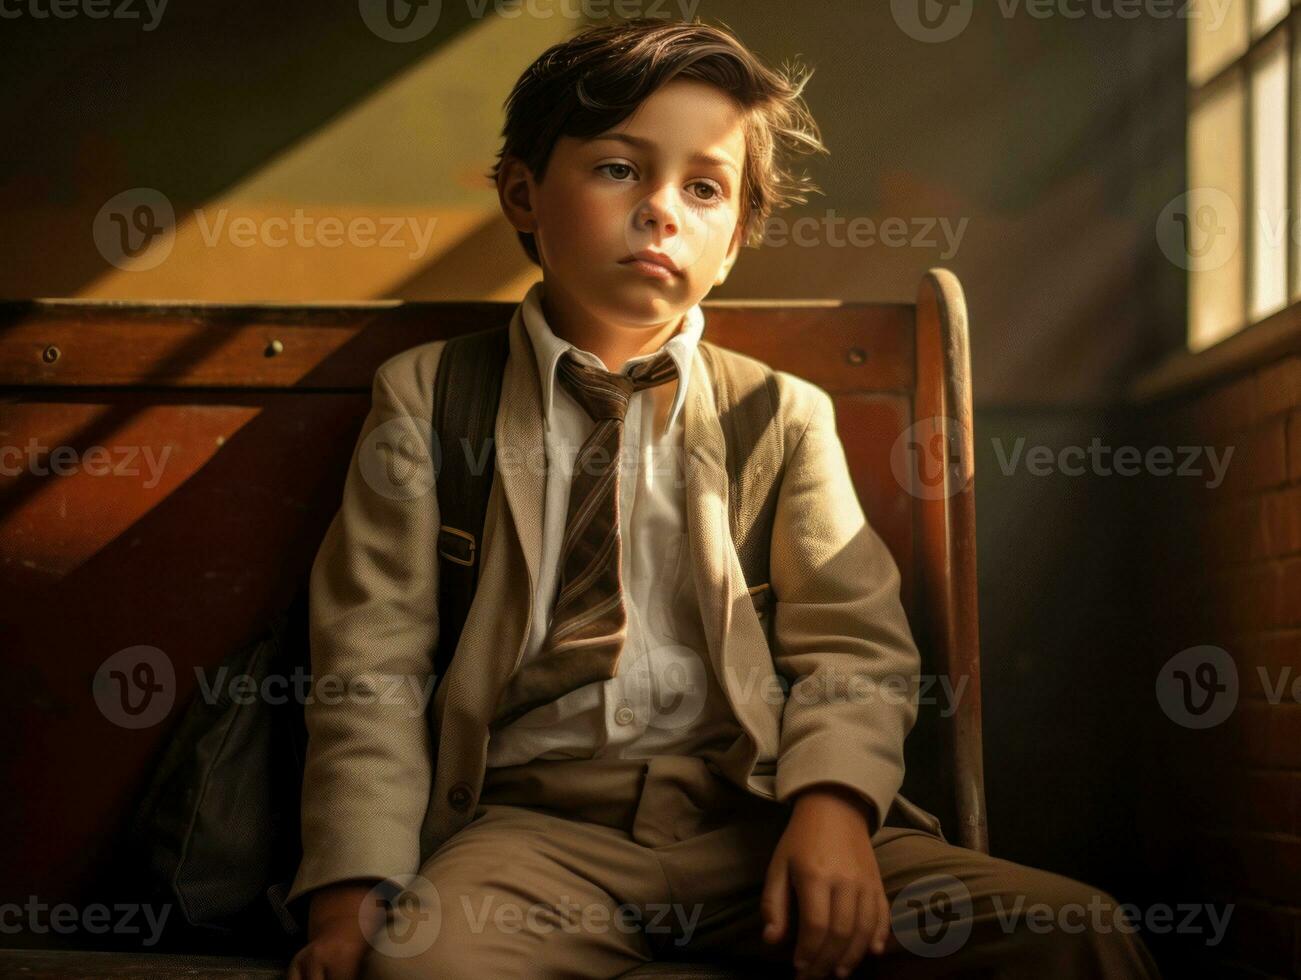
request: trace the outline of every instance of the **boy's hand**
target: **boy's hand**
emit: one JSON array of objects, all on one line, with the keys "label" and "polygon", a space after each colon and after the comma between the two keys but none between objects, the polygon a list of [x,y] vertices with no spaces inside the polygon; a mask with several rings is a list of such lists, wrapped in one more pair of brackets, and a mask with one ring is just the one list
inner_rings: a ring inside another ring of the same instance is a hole
[{"label": "boy's hand", "polygon": [[798,938],[794,959],[798,978],[828,976],[833,969],[838,977],[847,977],[870,947],[875,954],[883,953],[889,933],[890,912],[872,845],[863,801],[849,789],[821,783],[802,792],[795,799],[792,815],[770,861],[761,901],[765,942],[778,943],[787,935],[790,893],[795,890],[799,915]]},{"label": "boy's hand", "polygon": [[371,880],[353,880],[323,887],[312,894],[309,913],[309,941],[296,955],[288,967],[287,980],[354,980],[359,974],[364,957],[372,947],[371,939],[386,922],[386,913],[380,904],[366,901],[377,879]]}]

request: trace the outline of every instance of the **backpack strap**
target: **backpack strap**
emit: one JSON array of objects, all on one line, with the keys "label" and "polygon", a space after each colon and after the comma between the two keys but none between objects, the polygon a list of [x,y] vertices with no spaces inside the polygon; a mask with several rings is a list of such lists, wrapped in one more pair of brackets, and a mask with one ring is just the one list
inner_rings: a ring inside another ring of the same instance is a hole
[{"label": "backpack strap", "polygon": [[698,345],[711,371],[717,407],[724,433],[729,484],[729,526],[751,598],[766,630],[773,598],[769,577],[769,556],[773,523],[784,469],[785,453],[784,427],[779,412],[779,394],[773,369],[759,360],[701,339]]},{"label": "backpack strap", "polygon": [[440,514],[438,545],[439,571],[439,638],[434,660],[436,683],[441,683],[458,644],[476,587],[481,564],[482,536],[495,468],[495,424],[509,342],[508,325],[448,339],[440,357],[433,388],[433,430],[438,439],[436,491]]},{"label": "backpack strap", "polygon": [[[434,667],[441,682],[458,644],[478,580],[482,535],[495,467],[495,422],[509,340],[507,326],[452,338],[443,348],[434,383],[434,427],[442,451],[436,486],[439,509],[440,634]],[[698,346],[709,368],[724,435],[729,485],[729,528],[756,611],[767,629],[773,598],[769,580],[769,551],[778,495],[784,470],[785,442],[774,371],[763,362],[701,339]],[[475,460],[485,464],[475,473]]]}]

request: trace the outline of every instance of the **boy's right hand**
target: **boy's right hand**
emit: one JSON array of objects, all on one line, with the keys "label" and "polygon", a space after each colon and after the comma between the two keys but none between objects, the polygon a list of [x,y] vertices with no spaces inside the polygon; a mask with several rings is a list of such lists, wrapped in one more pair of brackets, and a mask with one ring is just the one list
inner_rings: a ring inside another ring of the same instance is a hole
[{"label": "boy's right hand", "polygon": [[372,939],[385,924],[386,912],[378,902],[365,900],[380,878],[350,880],[323,887],[312,894],[309,912],[309,941],[295,956],[288,967],[287,980],[354,980],[359,976],[363,959],[372,946]]}]

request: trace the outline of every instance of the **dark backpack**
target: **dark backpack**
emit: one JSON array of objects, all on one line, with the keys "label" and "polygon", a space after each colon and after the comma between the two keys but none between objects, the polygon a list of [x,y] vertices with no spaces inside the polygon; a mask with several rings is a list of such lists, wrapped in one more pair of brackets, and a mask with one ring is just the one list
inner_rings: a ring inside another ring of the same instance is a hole
[{"label": "dark backpack", "polygon": [[[248,673],[259,686],[273,678],[273,690],[302,691],[301,674],[310,675],[307,583],[266,629],[208,673],[209,683],[225,678],[211,704],[196,692],[152,776],[131,826],[128,867],[138,875],[142,900],[175,904],[165,938],[191,949],[208,938],[218,950],[237,939],[242,949],[291,953],[301,944],[306,909],[286,907],[285,900],[301,858],[300,799],[307,737],[302,702],[293,695],[277,705],[256,697],[243,704],[226,696],[229,676]],[[494,471],[492,444],[508,342],[506,326],[447,340],[434,381],[432,423],[442,451],[435,487],[440,511],[440,636],[433,663],[437,681],[442,681],[459,640],[478,579],[483,528]],[[769,622],[768,551],[785,454],[774,374],[765,364],[700,340],[700,350],[712,369],[720,418],[724,428],[729,479],[729,523],[748,585],[765,630]],[[488,463],[477,473],[471,462],[478,458]]]},{"label": "dark backpack", "polygon": [[[307,586],[302,584],[289,606],[277,613],[270,625],[214,668],[206,668],[204,685],[196,690],[152,774],[129,829],[127,847],[115,880],[131,882],[139,901],[172,906],[165,924],[164,948],[227,953],[233,943],[244,953],[291,954],[298,944],[289,940],[302,930],[284,902],[301,857],[300,799],[307,740],[301,697],[310,683]],[[232,697],[231,678],[245,676],[273,697]]]}]

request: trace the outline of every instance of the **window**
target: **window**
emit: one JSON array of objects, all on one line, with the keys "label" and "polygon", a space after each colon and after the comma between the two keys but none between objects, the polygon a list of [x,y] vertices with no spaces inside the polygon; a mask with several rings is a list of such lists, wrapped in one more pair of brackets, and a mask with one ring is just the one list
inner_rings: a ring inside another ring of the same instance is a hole
[{"label": "window", "polygon": [[1293,217],[1301,192],[1298,139],[1301,128],[1301,60],[1296,39],[1301,27],[1301,0],[1227,0],[1226,4],[1192,3],[1188,20],[1188,193],[1177,215],[1185,241],[1181,256],[1189,273],[1188,347],[1199,351],[1301,300],[1301,270],[1298,266],[1299,226]]}]

